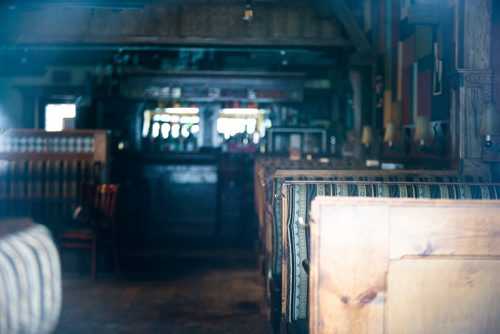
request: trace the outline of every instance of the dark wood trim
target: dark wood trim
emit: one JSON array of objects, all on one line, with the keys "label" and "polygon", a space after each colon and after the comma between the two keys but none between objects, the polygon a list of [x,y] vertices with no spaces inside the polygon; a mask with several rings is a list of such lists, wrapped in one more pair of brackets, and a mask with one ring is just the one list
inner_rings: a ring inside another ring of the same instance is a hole
[{"label": "dark wood trim", "polygon": [[336,0],[331,2],[331,7],[336,16],[346,30],[353,44],[358,52],[370,52],[372,47],[351,11],[345,0]]},{"label": "dark wood trim", "polygon": [[303,79],[307,77],[307,73],[299,72],[290,73],[282,72],[247,72],[225,71],[179,71],[157,70],[142,70],[138,71],[132,70],[128,70],[123,73],[124,75],[132,77],[139,76],[157,76],[180,77],[206,77],[215,78],[220,77],[225,78],[229,77],[248,78],[260,78],[271,79],[275,78],[296,79]]},{"label": "dark wood trim", "polygon": [[148,45],[155,46],[159,45],[180,46],[191,46],[204,47],[223,46],[240,47],[244,45],[247,47],[258,47],[265,46],[274,47],[278,46],[287,47],[336,47],[351,46],[350,42],[346,40],[338,38],[322,37],[297,37],[283,38],[265,37],[267,38],[257,37],[225,38],[203,37],[148,36],[102,36],[98,35],[78,36],[36,35],[38,36],[26,36],[16,39],[11,39],[3,43],[9,45],[50,44],[75,45],[73,44],[83,45],[87,44],[92,45],[98,44],[115,45],[119,46],[128,45],[134,46],[141,45]]}]

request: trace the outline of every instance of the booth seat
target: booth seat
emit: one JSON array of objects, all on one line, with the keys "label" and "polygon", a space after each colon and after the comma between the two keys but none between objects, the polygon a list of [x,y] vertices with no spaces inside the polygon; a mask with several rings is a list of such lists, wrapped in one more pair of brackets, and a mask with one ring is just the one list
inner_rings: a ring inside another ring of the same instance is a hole
[{"label": "booth seat", "polygon": [[311,202],[318,196],[335,197],[373,197],[427,199],[480,200],[496,200],[500,198],[500,184],[486,183],[448,183],[396,182],[350,181],[286,181],[283,185],[283,230],[282,281],[281,291],[282,295],[282,329],[286,332],[288,327],[294,327],[294,323],[300,324],[306,320],[308,313],[308,269],[310,249],[309,245],[310,239],[309,231]]}]

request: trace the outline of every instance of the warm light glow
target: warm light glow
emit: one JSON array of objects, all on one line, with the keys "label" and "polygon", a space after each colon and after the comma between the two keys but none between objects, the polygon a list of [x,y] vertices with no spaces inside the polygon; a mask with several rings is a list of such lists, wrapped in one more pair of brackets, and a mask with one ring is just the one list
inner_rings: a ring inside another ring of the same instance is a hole
[{"label": "warm light glow", "polygon": [[259,109],[251,108],[225,108],[220,111],[221,116],[222,115],[257,115],[263,113],[264,113],[264,111]]},{"label": "warm light glow", "polygon": [[147,137],[147,134],[148,136],[151,120],[151,111],[145,111],[144,114],[144,120],[142,134],[143,137]]},{"label": "warm light glow", "polygon": [[482,116],[482,120],[480,130],[480,135],[483,136],[500,135],[500,113],[496,109],[496,105],[491,101],[486,103],[485,102]]},{"label": "warm light glow", "polygon": [[199,123],[200,119],[198,116],[184,116],[180,117],[180,123],[184,124],[189,123],[193,124],[198,123]]},{"label": "warm light glow", "polygon": [[191,132],[192,134],[196,134],[198,133],[200,129],[199,125],[195,124],[196,125],[192,125],[191,128]]},{"label": "warm light glow", "polygon": [[173,124],[171,128],[171,134],[173,138],[178,138],[180,134],[180,125],[178,124]]},{"label": "warm light glow", "polygon": [[371,126],[363,126],[362,131],[362,136],[361,140],[362,144],[366,145],[367,146],[371,145],[373,138],[372,130]]},{"label": "warm light glow", "polygon": [[185,138],[187,138],[189,135],[189,126],[187,125],[183,125],[181,129],[181,136]]},{"label": "warm light glow", "polygon": [[200,119],[199,116],[182,116],[167,114],[157,114],[153,116],[153,121],[172,122],[179,122],[184,124],[187,123],[198,123]]},{"label": "warm light glow", "polygon": [[188,107],[178,107],[174,108],[165,108],[164,111],[169,114],[184,115],[196,115],[199,113],[199,109],[198,108]]},{"label": "warm light glow", "polygon": [[417,121],[416,119],[415,129],[414,140],[420,142],[421,146],[425,145],[428,142],[433,140],[434,138],[433,137],[434,133],[432,130],[432,128],[428,119],[426,116],[418,116]]},{"label": "warm light glow", "polygon": [[395,141],[396,135],[396,128],[394,123],[391,122],[387,123],[384,135],[384,142],[386,142],[390,144],[391,146],[394,141]]},{"label": "warm light glow", "polygon": [[72,119],[76,117],[76,104],[47,104],[45,110],[45,131],[62,131],[64,128],[64,119]]},{"label": "warm light glow", "polygon": [[163,123],[161,126],[161,132],[162,136],[164,139],[168,138],[170,130],[170,124],[166,123]]},{"label": "warm light glow", "polygon": [[256,131],[253,135],[253,142],[254,144],[258,144],[260,140],[260,134],[257,132]]},{"label": "warm light glow", "polygon": [[159,136],[160,132],[160,123],[154,123],[152,127],[152,136],[153,138],[157,138]]},{"label": "warm light glow", "polygon": [[217,131],[222,134],[223,134],[225,139],[227,139],[239,133],[245,133],[245,129],[249,134],[253,134],[256,130],[257,120],[252,118],[247,119],[229,118],[220,117],[217,121]]}]

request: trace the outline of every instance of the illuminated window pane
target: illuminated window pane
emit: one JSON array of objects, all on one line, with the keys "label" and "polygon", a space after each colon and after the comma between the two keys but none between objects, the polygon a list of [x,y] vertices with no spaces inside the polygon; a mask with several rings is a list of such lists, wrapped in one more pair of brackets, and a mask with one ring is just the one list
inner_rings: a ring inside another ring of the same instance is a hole
[{"label": "illuminated window pane", "polygon": [[164,139],[168,138],[170,130],[170,125],[167,123],[163,123],[161,126],[161,132],[162,136]]},{"label": "illuminated window pane", "polygon": [[180,122],[185,124],[186,123],[190,123],[194,124],[195,123],[199,123],[199,117],[197,116],[183,116],[180,118]]},{"label": "illuminated window pane", "polygon": [[187,125],[183,125],[181,131],[181,133],[182,137],[187,138],[189,135],[189,126]]},{"label": "illuminated window pane", "polygon": [[151,112],[149,111],[145,111],[144,114],[144,120],[142,134],[143,137],[147,137],[149,132],[150,125],[151,119]]},{"label": "illuminated window pane", "polygon": [[180,125],[178,124],[173,124],[171,128],[171,134],[173,138],[178,138],[180,133]]},{"label": "illuminated window pane", "polygon": [[153,124],[152,129],[152,136],[153,138],[157,138],[159,136],[160,132],[160,123],[157,123],[157,122]]},{"label": "illuminated window pane", "polygon": [[45,110],[45,131],[61,131],[66,128],[74,128],[74,120],[76,116],[76,104],[47,104]]},{"label": "illuminated window pane", "polygon": [[257,120],[253,118],[239,119],[241,118],[226,118],[222,117],[217,120],[217,129],[218,133],[223,134],[226,139],[237,134],[246,132],[252,135],[256,130]]},{"label": "illuminated window pane", "polygon": [[190,127],[191,131],[192,134],[196,134],[198,133],[200,129],[199,125],[196,124]]}]

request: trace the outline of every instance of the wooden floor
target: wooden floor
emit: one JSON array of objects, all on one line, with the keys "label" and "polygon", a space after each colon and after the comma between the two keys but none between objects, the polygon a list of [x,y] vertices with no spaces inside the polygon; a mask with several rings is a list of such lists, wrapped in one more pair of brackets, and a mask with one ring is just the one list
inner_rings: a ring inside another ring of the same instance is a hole
[{"label": "wooden floor", "polygon": [[206,250],[195,251],[161,252],[147,252],[140,254],[129,254],[127,273],[119,279],[110,274],[100,274],[95,282],[83,274],[66,273],[63,278],[63,308],[57,333],[171,333],[175,334],[194,333],[206,334],[215,333],[269,333],[268,325],[263,316],[259,314],[259,301],[261,290],[257,283],[257,272],[252,251],[238,249]]}]

